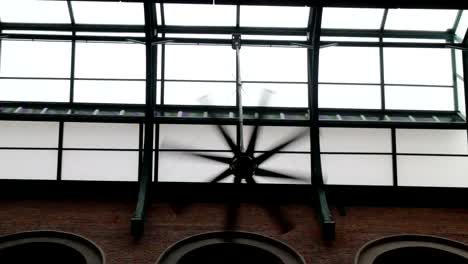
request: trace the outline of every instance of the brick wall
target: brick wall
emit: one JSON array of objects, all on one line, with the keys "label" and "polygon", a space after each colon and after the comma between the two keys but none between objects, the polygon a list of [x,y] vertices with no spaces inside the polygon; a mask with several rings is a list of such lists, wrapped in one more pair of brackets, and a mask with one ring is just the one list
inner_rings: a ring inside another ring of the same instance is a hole
[{"label": "brick wall", "polygon": [[[0,235],[10,234],[16,232],[44,229],[62,230],[82,235],[94,241],[104,250],[109,264],[128,264],[132,263],[145,264],[155,263],[161,252],[174,243],[188,236],[204,232],[222,230],[226,208],[222,204],[196,203],[189,206],[179,214],[175,214],[166,203],[154,202],[150,209],[144,235],[139,241],[135,241],[130,234],[130,219],[135,206],[135,200],[107,201],[73,200],[0,200]],[[336,227],[337,235],[336,241],[328,244],[321,239],[319,226],[312,207],[298,204],[281,206],[297,228],[286,234],[280,234],[274,221],[264,210],[253,204],[242,204],[240,209],[239,230],[255,232],[276,238],[287,243],[304,256],[309,264],[351,264],[358,249],[366,242],[387,235],[403,233],[420,233],[436,235],[468,243],[468,209],[404,208],[349,207],[346,216],[339,216],[338,211],[333,212],[337,223]]]}]

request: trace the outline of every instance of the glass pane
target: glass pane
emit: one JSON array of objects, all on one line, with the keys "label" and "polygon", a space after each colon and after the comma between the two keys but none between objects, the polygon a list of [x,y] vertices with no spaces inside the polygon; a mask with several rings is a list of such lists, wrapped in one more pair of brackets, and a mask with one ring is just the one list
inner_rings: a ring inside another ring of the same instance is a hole
[{"label": "glass pane", "polygon": [[145,49],[144,45],[134,44],[102,43],[76,43],[76,66],[75,70],[77,78],[119,78],[144,79],[146,70],[145,67]]},{"label": "glass pane", "polygon": [[456,30],[456,35],[455,33],[456,38],[456,42],[457,42],[461,43],[463,40],[465,36],[468,29],[468,11],[466,10],[464,10],[458,26]]},{"label": "glass pane", "polygon": [[384,48],[384,56],[385,82],[391,84],[412,84],[443,85],[453,85],[452,73],[451,54],[450,49],[427,49],[405,48]]},{"label": "glass pane", "polygon": [[437,187],[468,187],[468,179],[467,175],[468,167],[468,157],[444,157],[422,156],[398,156],[398,182],[400,186],[414,186]]},{"label": "glass pane", "polygon": [[30,80],[8,79],[0,79],[0,101],[24,101],[57,102],[69,102],[69,96],[70,82],[67,80]]},{"label": "glass pane", "polygon": [[381,108],[381,99],[380,86],[372,85],[339,85],[319,84],[319,108],[344,108],[367,109],[377,109]]},{"label": "glass pane", "polygon": [[396,132],[397,153],[440,154],[468,154],[467,130],[443,130],[409,129],[397,129]]},{"label": "glass pane", "polygon": [[357,128],[320,128],[320,144],[322,152],[357,152],[380,153],[391,153],[391,131],[388,129],[379,129]]},{"label": "glass pane", "polygon": [[125,37],[145,37],[145,34],[143,33],[125,32],[76,32],[76,35],[79,36],[106,36]]},{"label": "glass pane", "polygon": [[276,184],[310,184],[311,180],[311,176],[310,154],[276,154],[271,158],[261,165],[260,164],[259,168],[268,170],[296,177],[298,178],[297,180],[287,179],[280,179],[267,177],[253,176],[257,183]]},{"label": "glass pane", "polygon": [[[171,125],[161,124],[159,137],[160,139],[160,143],[159,147],[162,149],[188,149],[201,150],[199,149],[208,150],[230,150],[229,146],[225,142],[224,138],[220,134],[215,125]],[[236,130],[235,126],[223,126],[231,137],[236,143]]]},{"label": "glass pane", "polygon": [[2,30],[2,33],[7,34],[29,34],[48,35],[64,35],[71,36],[72,34],[72,32],[68,31],[62,31],[38,30]]},{"label": "glass pane", "polygon": [[378,185],[389,186],[393,184],[392,161],[391,155],[351,155],[321,155],[324,183],[330,185]]},{"label": "glass pane", "polygon": [[344,42],[348,41],[349,42],[378,42],[379,40],[379,38],[364,37],[341,37],[325,36],[321,36],[320,40],[323,41],[329,41]]},{"label": "glass pane", "polygon": [[37,147],[50,148],[58,148],[58,137],[59,125],[55,122],[38,122],[16,121],[0,121],[0,147],[28,147],[33,148]]},{"label": "glass pane", "polygon": [[131,25],[144,25],[144,12],[142,3],[107,2],[71,1],[75,20],[75,22],[79,24],[108,24]]},{"label": "glass pane", "polygon": [[138,124],[128,124],[106,123],[83,123],[67,122],[64,126],[64,131],[63,148],[103,148],[132,149],[138,149],[139,145],[139,128]]},{"label": "glass pane", "polygon": [[342,8],[324,8],[323,12],[322,23],[322,28],[333,28],[356,29],[380,29],[382,23],[383,17],[384,9],[376,9]]},{"label": "glass pane", "polygon": [[396,109],[419,110],[448,110],[446,111],[454,110],[453,92],[453,88],[438,87],[396,86],[385,86],[386,96],[386,105],[387,109]]},{"label": "glass pane", "polygon": [[55,180],[57,177],[57,151],[53,150],[0,150],[0,179],[20,179],[43,180]]},{"label": "glass pane", "polygon": [[458,108],[461,113],[466,116],[466,107],[465,96],[464,81],[460,80],[462,79],[457,78],[457,82],[458,88],[457,93],[458,91]]},{"label": "glass pane", "polygon": [[304,28],[308,26],[309,13],[310,7],[269,6],[245,6],[241,5],[240,10],[240,26],[249,27],[291,27]]},{"label": "glass pane", "polygon": [[416,30],[439,31],[445,31],[453,28],[454,23],[457,15],[457,10],[434,10],[412,9],[390,9],[386,20],[385,29],[390,30]]},{"label": "glass pane", "polygon": [[446,40],[444,39],[427,39],[409,38],[383,38],[383,42],[390,42],[409,43],[446,43]]},{"label": "glass pane", "polygon": [[0,0],[0,17],[2,22],[31,23],[70,23],[70,18],[66,1],[50,1],[28,0]]},{"label": "glass pane", "polygon": [[319,80],[321,82],[338,82],[361,83],[380,83],[380,75],[379,64],[380,66],[379,52],[379,48],[361,47],[330,47],[332,48],[320,49],[320,57]]},{"label": "glass pane", "polygon": [[[162,151],[159,153],[158,174],[158,179],[162,182],[208,182],[228,168],[229,165],[191,156],[187,153],[177,152],[170,152]],[[207,154],[225,157],[233,157],[233,153],[219,152],[214,152],[204,153],[198,152],[196,153]],[[233,183],[233,176],[230,176],[221,182],[225,183]]]},{"label": "glass pane", "polygon": [[235,58],[235,53],[230,46],[204,46],[182,45],[166,45],[165,64],[165,78],[170,79],[195,80],[235,80],[236,65]]},{"label": "glass pane", "polygon": [[75,80],[75,88],[74,101],[76,102],[91,103],[111,103],[134,104],[145,104],[145,81],[104,81],[100,80],[96,81],[87,81]]},{"label": "glass pane", "polygon": [[138,151],[63,151],[62,178],[64,180],[97,181],[138,181]]},{"label": "glass pane", "polygon": [[231,39],[233,35],[229,34],[194,34],[174,33],[166,33],[165,36],[167,38],[187,38],[206,39]]},{"label": "glass pane", "polygon": [[300,41],[305,41],[307,40],[307,36],[287,35],[242,35],[242,39],[245,40],[281,40]]},{"label": "glass pane", "polygon": [[235,105],[236,100],[235,83],[219,82],[175,82],[171,81],[169,82],[165,82],[164,93],[164,104],[187,105]]},{"label": "glass pane", "polygon": [[70,42],[34,41],[18,41],[2,40],[2,47],[0,71],[0,76],[5,77],[70,77],[71,59],[71,46]]},{"label": "glass pane", "polygon": [[198,26],[236,26],[236,6],[232,5],[216,5],[194,4],[163,4],[164,12],[165,25],[175,25]]},{"label": "glass pane", "polygon": [[[270,126],[261,126],[259,130],[256,145],[255,151],[266,151],[270,150],[274,148],[280,144],[292,138],[307,129],[302,127]],[[287,147],[280,151],[299,152],[310,152],[310,135],[307,130],[307,133],[305,134],[296,141]],[[244,146],[247,147],[251,137],[253,126],[245,126],[244,129]]]},{"label": "glass pane", "polygon": [[463,52],[461,50],[457,50],[455,51],[456,67],[456,72],[458,76],[464,77],[463,64]]},{"label": "glass pane", "polygon": [[307,49],[301,48],[289,48],[267,47],[243,47],[240,52],[241,74],[242,81],[276,81],[303,82],[307,82]]},{"label": "glass pane", "polygon": [[[243,101],[243,106],[260,106],[283,107],[308,107],[308,84],[282,84],[260,83],[244,83],[242,87]],[[261,102],[265,95],[265,93],[269,93],[269,99],[266,104],[260,105]]]}]

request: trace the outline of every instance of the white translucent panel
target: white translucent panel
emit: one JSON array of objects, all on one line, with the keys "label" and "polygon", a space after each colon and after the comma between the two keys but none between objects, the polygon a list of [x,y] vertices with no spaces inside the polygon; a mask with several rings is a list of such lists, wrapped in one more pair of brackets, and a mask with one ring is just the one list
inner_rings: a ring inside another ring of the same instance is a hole
[{"label": "white translucent panel", "polygon": [[240,10],[240,26],[251,27],[296,27],[303,28],[307,27],[308,23],[310,7],[301,7],[279,6],[247,6],[241,5]]},{"label": "white translucent panel", "polygon": [[468,157],[445,157],[423,156],[398,156],[397,160],[398,168],[398,184],[401,186],[413,186],[436,187],[468,187]]},{"label": "white translucent panel", "polygon": [[70,82],[67,80],[31,80],[9,79],[0,79],[0,101],[30,101],[53,102],[65,102],[69,101],[69,96]]},{"label": "white translucent panel", "polygon": [[197,26],[236,26],[236,6],[232,5],[216,5],[194,4],[163,4],[164,12],[165,25],[174,25]]},{"label": "white translucent panel", "polygon": [[457,50],[455,51],[456,67],[456,72],[458,76],[464,77],[463,62],[463,52],[461,50]]},{"label": "white translucent panel", "polygon": [[[158,180],[161,182],[208,182],[228,168],[228,164],[225,164],[208,160],[201,158],[190,156],[190,153],[160,151],[159,155],[158,170]],[[233,153],[219,152],[201,153],[206,154],[227,157],[233,157]],[[228,183],[233,183],[233,176],[229,176],[229,177],[219,182]]]},{"label": "white translucent panel", "polygon": [[32,23],[70,23],[70,18],[66,1],[50,1],[28,0],[0,0],[0,17],[2,22]]},{"label": "white translucent panel", "polygon": [[143,81],[88,81],[76,80],[74,88],[74,102],[101,103],[112,103],[135,104],[145,104],[145,82]]},{"label": "white translucent panel", "polygon": [[79,24],[108,24],[131,25],[144,25],[144,14],[143,3],[134,3],[112,2],[100,2],[78,1],[73,1],[72,5],[75,22]]},{"label": "white translucent panel", "polygon": [[307,82],[307,49],[303,48],[291,48],[269,47],[248,47],[243,47],[240,52],[241,74],[242,81],[280,81],[303,82]]},{"label": "white translucent panel", "polygon": [[63,180],[97,181],[138,181],[138,151],[71,151],[63,150],[62,177]]},{"label": "white translucent panel", "polygon": [[416,30],[439,31],[445,31],[449,29],[452,29],[457,15],[458,10],[444,10],[410,9],[390,9],[386,20],[385,29],[390,30]]},{"label": "white translucent panel", "polygon": [[468,154],[467,130],[438,130],[416,129],[396,129],[396,135],[397,153],[440,154]]},{"label": "white translucent panel", "polygon": [[457,26],[455,37],[456,35],[456,41],[458,42],[462,42],[466,34],[468,27],[468,11],[464,10],[460,19],[460,21],[458,27]]},{"label": "white translucent panel", "polygon": [[452,85],[453,83],[452,74],[451,53],[449,49],[428,49],[406,48],[384,48],[384,58],[385,82],[391,84],[417,84],[440,85]]},{"label": "white translucent panel", "polygon": [[144,45],[136,44],[104,43],[76,43],[76,60],[75,73],[77,78],[129,78],[144,79],[146,70],[145,67],[145,49]]},{"label": "white translucent panel", "polygon": [[2,33],[5,34],[29,34],[48,35],[72,35],[72,32],[64,31],[49,31],[43,30],[45,31],[35,30],[2,30]]},{"label": "white translucent panel", "polygon": [[0,76],[11,77],[70,77],[71,59],[71,42],[33,41],[18,41],[2,40],[2,51],[0,59]]},{"label": "white translucent panel", "polygon": [[[255,151],[267,151],[272,149],[301,133],[306,132],[292,144],[281,150],[281,151],[302,152],[310,152],[310,135],[307,128],[301,127],[272,126],[262,126],[259,131],[257,139]],[[251,137],[253,126],[244,126],[244,146],[247,147]]]},{"label": "white translucent panel", "polygon": [[391,133],[390,129],[380,129],[358,128],[320,128],[320,146],[322,152],[356,152],[379,153],[389,153],[392,151],[391,142]]},{"label": "white translucent panel", "polygon": [[145,33],[126,32],[76,32],[76,35],[79,36],[106,36],[125,37],[145,37]]},{"label": "white translucent panel", "polygon": [[16,121],[0,121],[0,147],[11,147],[52,148],[58,148],[58,137],[59,125],[55,122],[38,122]]},{"label": "white translucent panel", "polygon": [[173,33],[166,33],[165,36],[167,38],[191,38],[210,39],[231,39],[233,35],[229,34],[193,34]]},{"label": "white translucent panel", "polygon": [[454,110],[454,104],[453,89],[445,87],[428,87],[406,86],[386,86],[385,89],[386,109],[427,110],[448,110],[446,111]]},{"label": "white translucent panel", "polygon": [[[260,83],[244,83],[243,86],[242,95],[243,105],[248,106],[261,106],[284,107],[308,107],[308,84],[282,84]],[[264,104],[260,105],[267,92],[269,100]]]},{"label": "white translucent panel", "polygon": [[274,184],[311,184],[311,167],[310,154],[276,154],[259,166],[259,168],[268,170],[296,177],[299,179],[281,179],[268,177],[258,176],[253,176],[257,183]]},{"label": "white translucent panel", "polygon": [[393,185],[392,160],[391,155],[351,155],[321,155],[324,183],[330,185],[377,185],[388,186]]},{"label": "white translucent panel", "polygon": [[103,148],[132,149],[138,149],[139,145],[139,124],[102,123],[87,123],[67,122],[64,126],[63,148]]},{"label": "white translucent panel", "polygon": [[462,79],[457,78],[458,90],[457,88],[458,96],[458,109],[462,114],[466,116],[466,107],[465,96],[464,81],[460,80]]},{"label": "white translucent panel", "polygon": [[324,8],[323,12],[322,21],[322,28],[333,28],[356,29],[380,29],[383,19],[384,9],[361,8]]},{"label": "white translucent panel", "polygon": [[346,108],[369,109],[377,109],[381,108],[381,97],[380,86],[374,85],[342,85],[320,84],[319,87],[319,108]]},{"label": "white translucent panel", "polygon": [[235,51],[229,46],[204,46],[182,45],[166,45],[165,52],[165,78],[170,79],[201,80],[235,80],[236,65],[235,58]]},{"label": "white translucent panel", "polygon": [[379,40],[379,38],[364,37],[343,37],[325,36],[321,36],[320,39],[322,41],[328,41],[347,42],[345,41],[354,42],[378,42]]},{"label": "white translucent panel", "polygon": [[286,36],[278,35],[242,35],[242,39],[245,40],[253,40],[251,39],[258,40],[281,40],[300,41],[305,41],[307,40],[307,36],[303,36],[285,35]]},{"label": "white translucent panel", "polygon": [[446,43],[446,40],[444,39],[427,39],[409,38],[383,38],[383,42],[390,42],[409,43]]},{"label": "white translucent panel", "polygon": [[235,83],[217,82],[178,82],[166,81],[164,89],[164,104],[189,105],[235,105],[236,101]]},{"label": "white translucent panel", "polygon": [[[230,150],[229,147],[215,125],[172,125],[160,124],[159,140],[161,149],[192,149],[215,150]],[[236,143],[236,130],[235,126],[224,126],[224,127],[233,140]]]},{"label": "white translucent panel", "polygon": [[0,179],[19,179],[42,180],[55,180],[57,177],[57,151],[53,150],[0,150]]},{"label": "white translucent panel", "polygon": [[371,47],[332,47],[328,48],[320,49],[319,82],[332,82],[371,83],[380,83],[380,68],[379,49]]}]

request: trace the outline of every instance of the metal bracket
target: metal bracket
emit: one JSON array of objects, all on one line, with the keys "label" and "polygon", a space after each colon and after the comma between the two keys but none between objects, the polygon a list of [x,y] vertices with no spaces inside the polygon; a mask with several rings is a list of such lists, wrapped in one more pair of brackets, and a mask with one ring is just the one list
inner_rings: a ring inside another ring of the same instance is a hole
[{"label": "metal bracket", "polygon": [[316,209],[320,223],[322,232],[323,239],[326,241],[331,241],[335,240],[336,235],[335,234],[335,222],[329,208],[327,200],[326,192],[322,188],[318,187],[316,190]]},{"label": "metal bracket", "polygon": [[232,47],[234,50],[242,48],[241,47],[241,34],[239,33],[236,33],[232,34]]}]

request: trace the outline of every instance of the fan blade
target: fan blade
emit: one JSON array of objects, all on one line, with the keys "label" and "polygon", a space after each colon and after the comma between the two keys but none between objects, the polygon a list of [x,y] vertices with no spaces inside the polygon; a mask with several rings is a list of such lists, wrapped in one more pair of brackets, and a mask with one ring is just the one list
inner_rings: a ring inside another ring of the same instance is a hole
[{"label": "fan blade", "polygon": [[232,158],[216,156],[214,155],[203,154],[193,153],[186,153],[192,156],[194,156],[204,158],[209,160],[216,161],[221,163],[230,164],[232,160]]},{"label": "fan blade", "polygon": [[[256,125],[255,125],[250,138],[246,152],[249,155],[253,155],[254,152],[256,147],[257,139],[259,134],[260,126]],[[267,105],[269,100],[272,93],[272,91],[265,89],[262,96],[261,97],[259,104],[259,106],[265,106]],[[259,118],[260,119],[262,115],[260,115]]]},{"label": "fan blade", "polygon": [[232,172],[230,168],[227,169],[209,181],[211,183],[216,183],[226,178],[232,174]]},{"label": "fan blade", "polygon": [[302,178],[295,176],[288,175],[277,172],[272,171],[264,169],[257,168],[255,172],[255,176],[267,177],[274,178],[285,179],[302,180]]},{"label": "fan blade", "polygon": [[219,132],[222,136],[227,144],[228,144],[230,148],[233,153],[239,153],[239,148],[234,142],[225,129],[222,125],[216,125],[217,128]]},{"label": "fan blade", "polygon": [[255,158],[255,160],[257,163],[258,166],[270,158],[275,154],[280,151],[284,148],[288,146],[298,140],[306,134],[307,130],[304,130],[296,135],[290,139],[280,144],[268,151]]}]

